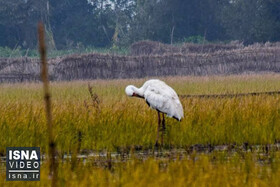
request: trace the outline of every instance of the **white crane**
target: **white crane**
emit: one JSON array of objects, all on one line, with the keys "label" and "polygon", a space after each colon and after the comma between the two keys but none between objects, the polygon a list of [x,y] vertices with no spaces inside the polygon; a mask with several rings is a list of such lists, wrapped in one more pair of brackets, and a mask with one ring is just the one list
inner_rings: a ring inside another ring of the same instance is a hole
[{"label": "white crane", "polygon": [[[166,129],[165,128],[165,121],[164,114],[167,114],[168,117],[172,117],[179,121],[183,118],[183,108],[176,92],[169,86],[164,82],[160,80],[156,79],[153,79],[146,81],[141,88],[138,88],[132,85],[128,85],[125,90],[126,94],[131,97],[133,96],[145,99],[146,103],[152,108],[158,111],[158,128],[157,133],[156,146],[158,146],[158,140],[159,136],[160,126],[162,123],[162,130]],[[161,121],[160,113],[162,113],[162,119]],[[162,137],[162,144],[163,142],[163,135]]]}]

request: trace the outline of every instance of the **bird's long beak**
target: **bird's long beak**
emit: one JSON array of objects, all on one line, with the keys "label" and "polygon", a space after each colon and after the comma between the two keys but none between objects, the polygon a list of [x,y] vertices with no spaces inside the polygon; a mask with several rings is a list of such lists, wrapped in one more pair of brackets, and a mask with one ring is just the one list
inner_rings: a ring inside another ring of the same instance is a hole
[{"label": "bird's long beak", "polygon": [[140,98],[145,98],[137,94],[133,93],[133,95],[132,96]]}]

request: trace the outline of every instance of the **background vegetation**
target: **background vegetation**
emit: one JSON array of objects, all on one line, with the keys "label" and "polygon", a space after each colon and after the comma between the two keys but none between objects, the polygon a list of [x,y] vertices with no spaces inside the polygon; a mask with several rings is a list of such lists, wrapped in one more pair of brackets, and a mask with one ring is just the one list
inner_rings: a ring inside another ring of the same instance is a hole
[{"label": "background vegetation", "polygon": [[[77,48],[57,50],[51,50],[47,51],[48,58],[62,57],[65,56],[73,54],[77,54],[96,53],[104,53],[108,54],[109,52],[110,54],[127,55],[130,51],[126,48],[103,48],[87,47],[83,47],[81,48]],[[27,57],[35,58],[39,58],[39,54],[37,49],[24,49],[19,46],[13,49],[12,49],[8,47],[0,47],[0,57],[7,58]],[[2,58],[0,64],[3,63],[3,60]]]},{"label": "background vegetation", "polygon": [[[49,74],[52,81],[86,80],[93,79],[113,79],[134,78],[174,76],[213,75],[245,74],[258,73],[272,73],[280,71],[279,58],[280,60],[280,47],[279,42],[275,43],[255,44],[247,46],[238,43],[226,44],[197,44],[169,45],[156,42],[146,41],[143,41],[132,44],[129,55],[123,55],[128,51],[119,49],[102,50],[104,52],[109,51],[114,54],[87,53],[89,54],[74,54],[61,57],[49,58]],[[15,82],[36,81],[40,80],[40,62],[38,58],[31,58],[26,57],[22,58],[1,58],[0,69],[0,82]],[[50,51],[52,55],[60,54],[64,51]],[[76,50],[65,50],[68,54]]]},{"label": "background vegetation", "polygon": [[269,1],[265,0],[249,0],[245,1],[241,0],[24,0],[20,1],[16,0],[4,1],[6,0],[0,0],[0,46],[15,49],[20,46],[23,49],[35,49],[37,45],[36,25],[39,20],[43,20],[48,38],[48,46],[50,50],[59,49],[106,48],[126,47],[135,42],[141,40],[150,40],[159,41],[165,43],[179,43],[183,41],[203,43],[205,41],[220,41],[239,40],[247,44],[257,42],[276,41],[280,41],[279,27],[280,29],[280,0]]}]

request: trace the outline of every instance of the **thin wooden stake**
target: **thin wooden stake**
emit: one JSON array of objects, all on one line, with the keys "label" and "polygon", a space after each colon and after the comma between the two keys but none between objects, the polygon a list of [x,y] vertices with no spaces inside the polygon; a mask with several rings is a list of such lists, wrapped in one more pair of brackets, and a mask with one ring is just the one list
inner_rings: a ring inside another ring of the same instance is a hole
[{"label": "thin wooden stake", "polygon": [[52,114],[51,111],[51,96],[49,90],[49,85],[48,70],[46,56],[46,48],[44,38],[44,27],[43,23],[39,22],[38,27],[39,46],[39,50],[41,59],[41,76],[43,83],[44,97],[46,114],[47,124],[48,133],[49,149],[49,164],[50,162],[49,174],[52,179],[52,186],[56,186],[57,172],[57,168],[55,160],[55,144],[53,136]]}]

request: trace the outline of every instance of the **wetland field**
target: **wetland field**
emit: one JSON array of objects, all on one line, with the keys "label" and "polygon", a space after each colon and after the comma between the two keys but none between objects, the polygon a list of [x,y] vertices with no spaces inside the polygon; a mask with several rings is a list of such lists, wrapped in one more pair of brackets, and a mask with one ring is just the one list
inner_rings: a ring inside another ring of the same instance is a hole
[{"label": "wetland field", "polygon": [[[280,94],[273,94],[249,95],[233,97],[180,97],[184,110],[184,119],[180,122],[170,118],[166,118],[166,130],[164,134],[164,144],[159,147],[154,146],[156,138],[157,126],[157,114],[155,110],[150,109],[142,99],[127,97],[124,91],[126,85],[133,84],[139,88],[148,79],[123,79],[121,80],[105,80],[62,82],[54,82],[50,83],[53,120],[54,136],[57,151],[58,173],[57,182],[58,186],[185,186],[280,186]],[[42,83],[23,83],[21,84],[0,84],[0,186],[50,186],[48,174],[48,163],[45,158],[48,151],[48,137],[42,87]],[[173,88],[180,95],[198,95],[251,93],[280,91],[280,74],[260,74],[258,75],[242,75],[195,77],[168,77],[160,78]],[[12,182],[6,181],[5,163],[6,147],[40,147],[42,157],[41,178],[39,182],[32,181],[24,182]]]}]

